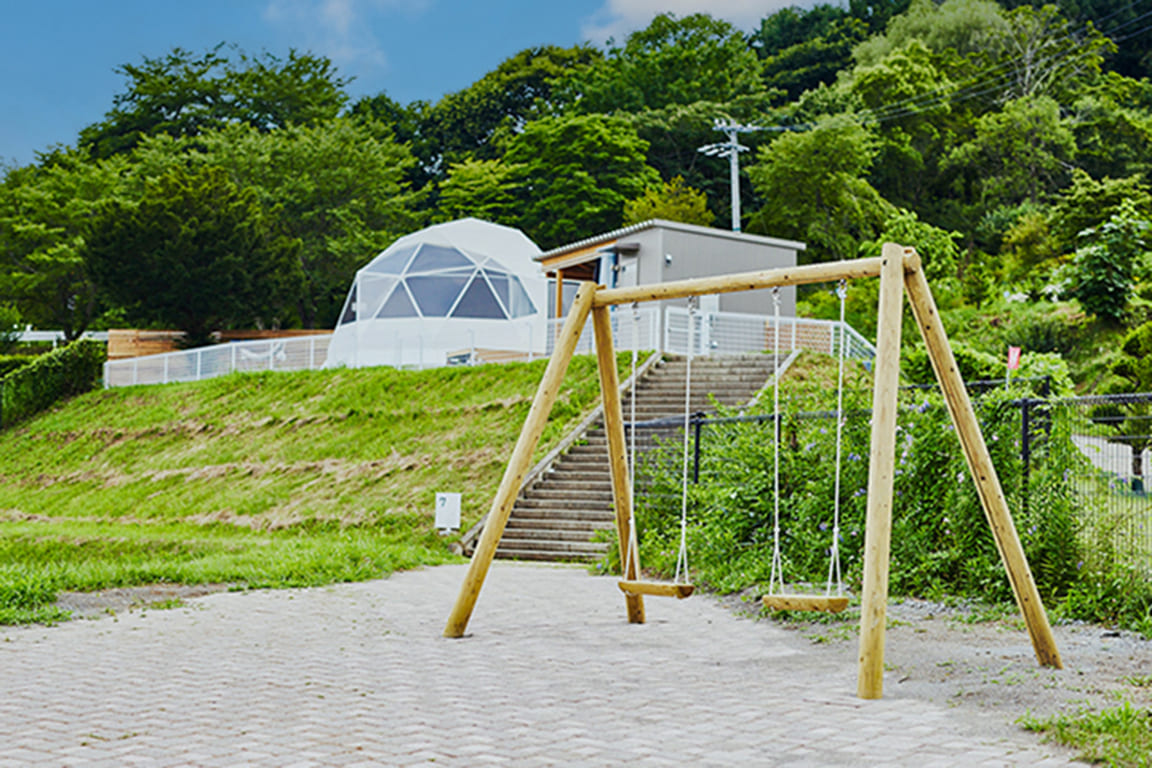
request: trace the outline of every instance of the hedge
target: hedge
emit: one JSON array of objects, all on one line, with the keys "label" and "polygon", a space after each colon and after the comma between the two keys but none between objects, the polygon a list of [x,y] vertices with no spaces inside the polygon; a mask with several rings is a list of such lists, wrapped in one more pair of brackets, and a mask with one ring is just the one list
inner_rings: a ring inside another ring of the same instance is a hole
[{"label": "hedge", "polygon": [[25,419],[50,407],[59,400],[79,394],[94,388],[100,381],[106,353],[104,343],[89,339],[81,339],[44,355],[0,377],[0,427],[4,427]]},{"label": "hedge", "polygon": [[34,360],[34,357],[26,355],[0,355],[0,379],[21,367],[30,363]]}]

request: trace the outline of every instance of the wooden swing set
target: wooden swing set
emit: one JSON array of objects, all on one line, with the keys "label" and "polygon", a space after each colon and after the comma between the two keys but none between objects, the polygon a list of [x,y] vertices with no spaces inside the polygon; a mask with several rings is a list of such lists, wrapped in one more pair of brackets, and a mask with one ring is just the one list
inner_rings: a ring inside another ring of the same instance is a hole
[{"label": "wooden swing set", "polygon": [[[606,290],[589,281],[581,284],[563,326],[493,503],[464,581],[444,631],[445,638],[462,638],[534,451],[541,436],[588,315],[592,315],[612,479],[618,541],[624,567],[621,584],[628,622],[645,622],[643,595],[686,597],[693,591],[690,584],[643,581],[633,527],[632,494],[610,314],[611,306],[785,286],[878,277],[880,281],[862,591],[857,694],[867,700],[882,696],[892,510],[903,296],[906,291],[980,499],[1040,665],[1062,668],[1060,655],[997,476],[942,325],[918,254],[912,249],[885,243],[880,257]],[[845,598],[777,596],[770,605],[785,610],[842,610]]]}]

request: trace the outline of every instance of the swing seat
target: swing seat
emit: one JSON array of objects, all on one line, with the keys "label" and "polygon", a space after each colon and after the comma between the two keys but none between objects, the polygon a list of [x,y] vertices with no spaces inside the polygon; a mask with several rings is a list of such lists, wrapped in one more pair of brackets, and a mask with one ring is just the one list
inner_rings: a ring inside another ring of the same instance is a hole
[{"label": "swing seat", "polygon": [[647,595],[651,596],[674,597],[678,599],[683,599],[692,595],[695,589],[694,585],[663,582],[657,582],[633,580],[622,580],[617,583],[621,591],[631,596]]},{"label": "swing seat", "polygon": [[845,596],[818,596],[796,595],[769,595],[762,598],[762,604],[766,607],[774,610],[789,611],[805,611],[835,613],[843,612],[847,607],[850,600]]}]

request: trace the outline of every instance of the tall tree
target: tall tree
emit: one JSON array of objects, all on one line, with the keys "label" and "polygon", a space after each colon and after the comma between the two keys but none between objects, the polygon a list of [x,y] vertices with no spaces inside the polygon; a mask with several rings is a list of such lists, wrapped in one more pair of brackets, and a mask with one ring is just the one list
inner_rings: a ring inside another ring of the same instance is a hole
[{"label": "tall tree", "polygon": [[207,344],[213,331],[240,326],[273,326],[291,317],[300,274],[296,253],[300,243],[279,234],[261,208],[254,190],[237,188],[222,168],[207,168],[190,171],[178,167],[146,183],[143,196],[137,203],[112,202],[105,205],[90,225],[83,255],[99,289],[127,309],[130,318],[138,322],[171,324],[185,332],[188,345]]},{"label": "tall tree", "polygon": [[114,97],[113,106],[102,121],[81,130],[80,144],[95,157],[103,158],[133,149],[146,136],[190,137],[234,123],[243,123],[264,131],[294,125],[308,125],[335,117],[348,99],[343,89],[349,81],[338,76],[329,58],[291,50],[286,60],[269,53],[254,58],[238,50],[234,59],[224,54],[222,44],[199,54],[177,47],[162,57],[145,57],[141,64],[125,64],[116,71],[127,78],[126,90]]},{"label": "tall tree", "polygon": [[411,212],[412,196],[404,186],[405,169],[413,162],[406,148],[387,138],[377,139],[365,126],[344,118],[308,127],[290,127],[265,134],[242,124],[204,134],[193,141],[175,141],[160,137],[147,140],[135,156],[142,173],[154,176],[180,165],[223,167],[237,186],[254,190],[264,207],[287,235],[301,242],[296,252],[304,278],[295,308],[304,327],[334,327],[350,280],[359,266],[390,241],[418,223]]},{"label": "tall tree", "polygon": [[885,222],[896,212],[865,179],[876,155],[876,140],[866,129],[848,119],[837,118],[825,122],[809,132],[784,134],[759,151],[748,173],[765,205],[751,217],[747,231],[804,241],[809,245],[804,257],[817,261],[843,260],[855,257],[860,242],[876,238]]},{"label": "tall tree", "polygon": [[578,108],[585,113],[635,112],[644,109],[657,109],[673,104],[690,104],[700,101],[726,103],[740,98],[764,93],[766,89],[760,77],[761,63],[740,32],[729,23],[704,14],[693,14],[680,19],[670,12],[656,16],[647,28],[631,33],[623,45],[610,48],[603,62],[574,74],[566,83],[578,97]]},{"label": "tall tree", "polygon": [[1074,137],[1068,125],[1062,120],[1059,105],[1049,96],[1020,99],[1007,103],[1002,111],[986,114],[977,121],[974,138],[951,151],[944,165],[958,176],[976,206],[982,210],[1002,205],[1012,205],[1024,201],[1039,202],[1043,196],[1059,189],[1067,183],[1075,150]]},{"label": "tall tree", "polygon": [[645,188],[659,181],[658,173],[645,163],[646,144],[624,119],[595,115],[560,118],[546,118],[529,123],[510,143],[504,161],[519,167],[512,179],[518,186],[520,212],[518,225],[543,247],[553,247],[592,233],[607,231],[620,226],[625,202],[642,194]]},{"label": "tall tree", "polygon": [[0,302],[12,302],[26,321],[38,327],[60,329],[68,339],[77,338],[88,328],[99,311],[97,295],[81,254],[87,223],[101,202],[122,199],[129,194],[128,165],[122,157],[100,162],[90,162],[79,152],[59,148],[45,165],[11,169],[0,184]]},{"label": "tall tree", "polygon": [[716,217],[708,210],[706,197],[703,193],[686,185],[682,177],[678,176],[657,186],[649,187],[642,196],[626,203],[624,211],[624,225],[630,225],[654,219],[660,219],[704,226],[710,226]]}]

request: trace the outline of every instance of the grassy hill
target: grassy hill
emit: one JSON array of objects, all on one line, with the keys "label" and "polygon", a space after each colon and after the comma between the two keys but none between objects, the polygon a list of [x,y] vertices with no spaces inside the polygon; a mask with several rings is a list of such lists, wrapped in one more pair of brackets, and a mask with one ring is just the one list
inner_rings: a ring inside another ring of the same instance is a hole
[{"label": "grassy hill", "polygon": [[[539,362],[413,372],[377,369],[235,375],[198,383],[116,389],[90,393],[0,435],[0,623],[59,618],[53,604],[57,592],[165,582],[192,584],[221,582],[253,587],[306,585],[369,578],[399,569],[453,558],[431,525],[435,491],[461,491],[465,526],[475,522],[490,504],[546,363]],[[539,450],[540,455],[597,403],[599,390],[594,358],[576,357]]]}]

